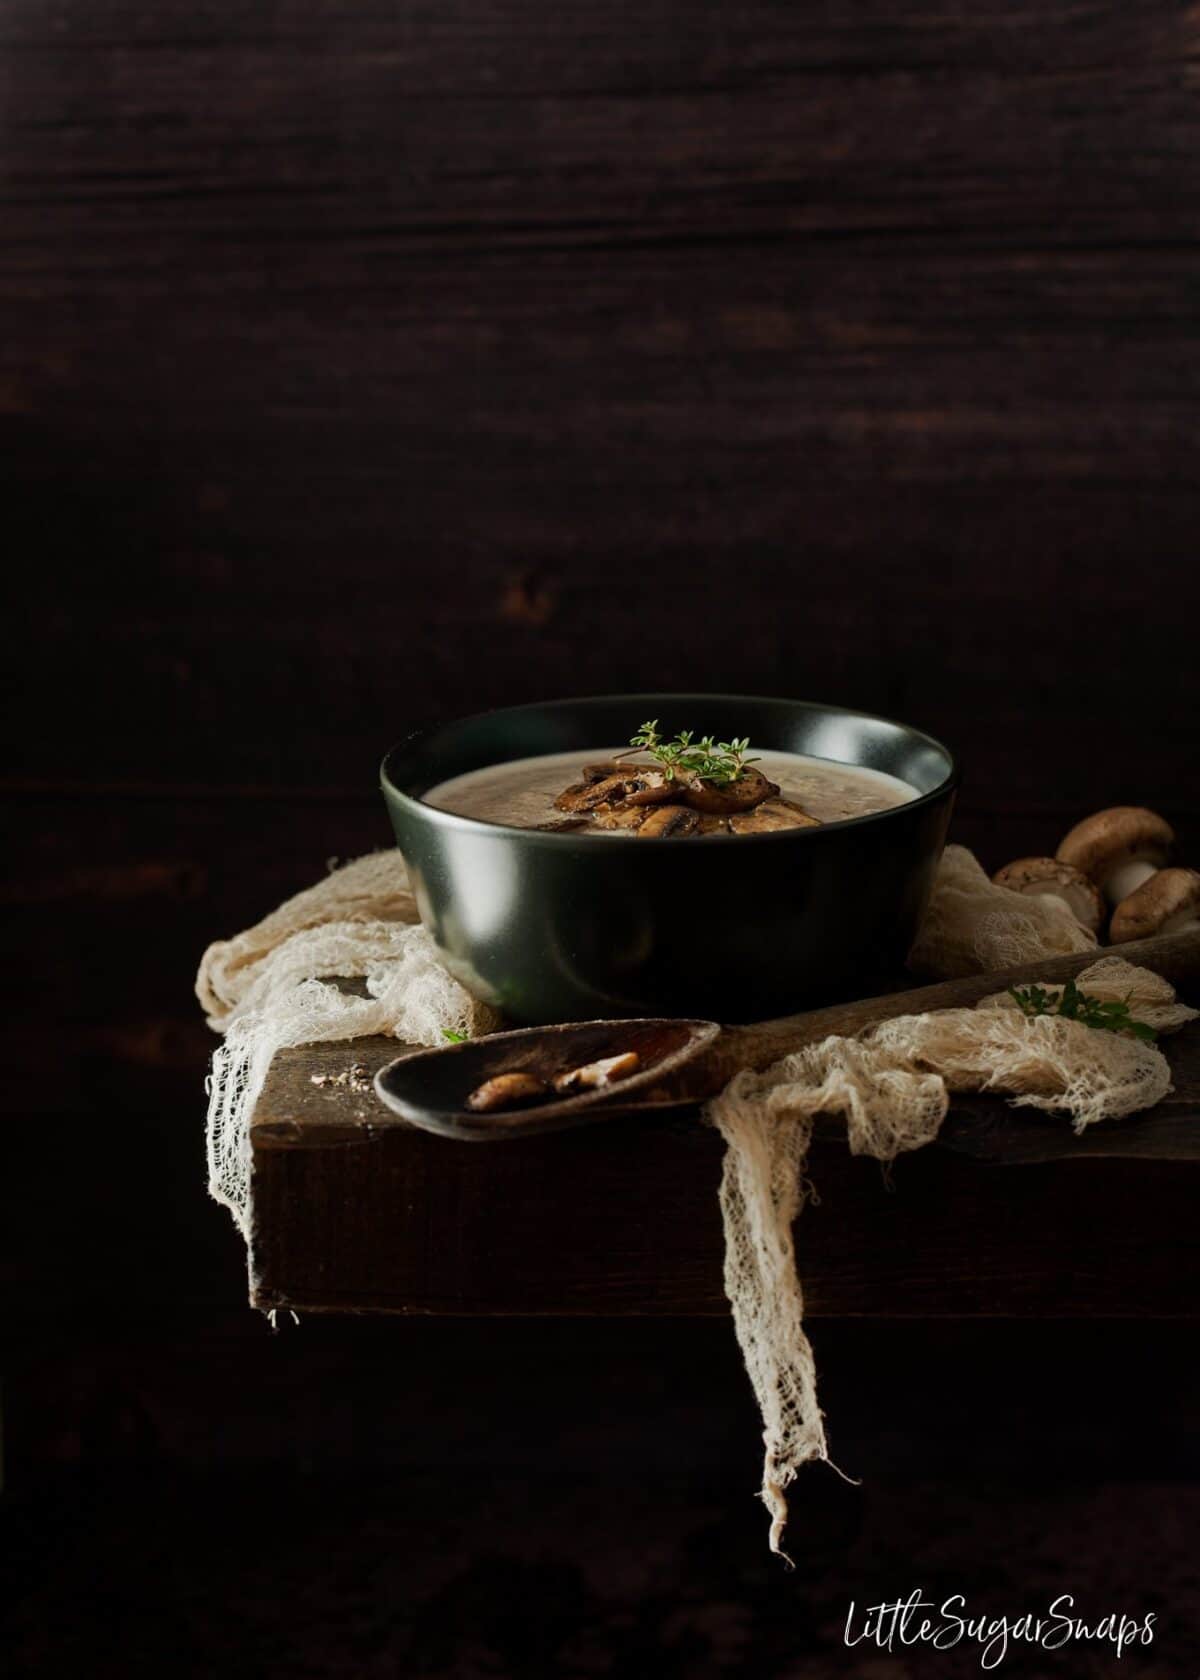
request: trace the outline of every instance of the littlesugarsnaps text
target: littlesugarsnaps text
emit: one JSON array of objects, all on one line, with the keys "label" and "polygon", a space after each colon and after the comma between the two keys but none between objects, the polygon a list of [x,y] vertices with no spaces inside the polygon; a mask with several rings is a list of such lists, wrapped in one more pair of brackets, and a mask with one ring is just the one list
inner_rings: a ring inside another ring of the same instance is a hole
[{"label": "littlesugarsnaps text", "polygon": [[1079,1612],[1073,1595],[1061,1594],[1043,1611],[1012,1615],[975,1611],[959,1593],[937,1602],[917,1588],[906,1597],[862,1607],[851,1601],[846,1618],[843,1639],[846,1647],[866,1645],[890,1652],[922,1645],[942,1651],[962,1646],[977,1646],[982,1670],[998,1669],[1016,1646],[1032,1646],[1049,1652],[1073,1645],[1108,1645],[1115,1657],[1122,1657],[1133,1647],[1153,1644],[1155,1615],[1133,1616],[1117,1610],[1089,1616]]}]

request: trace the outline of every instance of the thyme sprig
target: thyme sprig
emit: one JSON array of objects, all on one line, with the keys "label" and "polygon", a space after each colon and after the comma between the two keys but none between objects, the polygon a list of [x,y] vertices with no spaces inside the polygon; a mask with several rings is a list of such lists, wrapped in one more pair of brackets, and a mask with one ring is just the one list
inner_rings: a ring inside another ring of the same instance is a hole
[{"label": "thyme sprig", "polygon": [[726,742],[716,742],[710,735],[695,739],[692,731],[681,731],[670,741],[660,736],[658,720],[652,720],[642,724],[630,741],[631,748],[641,750],[657,760],[670,780],[683,771],[719,785],[726,785],[737,780],[748,765],[758,760],[748,757],[749,738],[735,738]]},{"label": "thyme sprig", "polygon": [[1156,1029],[1132,1017],[1127,1001],[1102,1001],[1081,991],[1072,980],[1068,978],[1060,994],[1056,995],[1037,985],[1025,987],[1009,987],[1008,991],[1024,1015],[1031,1018],[1044,1015],[1055,1015],[1079,1021],[1083,1025],[1099,1030],[1128,1033],[1141,1040],[1153,1043],[1157,1037]]}]

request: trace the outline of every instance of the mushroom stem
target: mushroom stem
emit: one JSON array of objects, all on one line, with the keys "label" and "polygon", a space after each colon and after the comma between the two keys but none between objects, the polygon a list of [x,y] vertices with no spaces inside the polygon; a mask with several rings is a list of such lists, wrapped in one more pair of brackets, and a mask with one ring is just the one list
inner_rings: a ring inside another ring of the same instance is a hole
[{"label": "mushroom stem", "polygon": [[1027,894],[1025,896],[1033,897],[1042,902],[1050,905],[1072,909],[1070,904],[1063,894],[1055,892],[1046,891]]},{"label": "mushroom stem", "polygon": [[1147,860],[1135,858],[1121,864],[1110,873],[1104,883],[1104,891],[1110,902],[1115,905],[1135,891],[1156,872],[1156,866]]}]

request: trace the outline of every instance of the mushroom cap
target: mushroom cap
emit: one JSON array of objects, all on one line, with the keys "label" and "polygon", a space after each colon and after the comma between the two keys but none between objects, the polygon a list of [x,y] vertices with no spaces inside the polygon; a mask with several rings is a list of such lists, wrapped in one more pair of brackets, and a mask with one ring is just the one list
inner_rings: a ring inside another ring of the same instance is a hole
[{"label": "mushroom cap", "polygon": [[657,805],[648,811],[644,819],[637,828],[638,838],[685,838],[699,829],[700,819],[696,812],[686,805],[672,803]]},{"label": "mushroom cap", "polygon": [[1193,918],[1200,922],[1200,872],[1185,868],[1167,868],[1159,871],[1120,903],[1114,912],[1110,928],[1110,942],[1117,944],[1155,935],[1173,918],[1191,912]]},{"label": "mushroom cap", "polygon": [[729,830],[735,834],[748,834],[770,832],[787,829],[820,826],[819,821],[794,802],[778,797],[771,797],[749,810],[731,814],[728,819]]},{"label": "mushroom cap", "polygon": [[590,814],[592,823],[599,829],[625,829],[638,830],[651,813],[651,807],[622,802],[614,804],[600,803]]},{"label": "mushroom cap", "polygon": [[1141,857],[1162,863],[1176,838],[1172,827],[1154,811],[1140,807],[1118,806],[1095,813],[1074,826],[1063,839],[1055,853],[1058,861],[1070,864],[1100,885],[1116,865]]},{"label": "mushroom cap", "polygon": [[750,809],[780,792],[779,786],[771,781],[751,764],[744,767],[733,781],[724,784],[707,781],[690,772],[676,778],[681,790],[678,797],[691,808],[705,814],[726,815]]},{"label": "mushroom cap", "polygon": [[1030,857],[1016,860],[995,873],[992,879],[995,884],[1015,892],[1034,896],[1049,895],[1061,898],[1079,922],[1090,931],[1097,932],[1104,917],[1104,901],[1101,893],[1088,876],[1071,864],[1053,858]]}]

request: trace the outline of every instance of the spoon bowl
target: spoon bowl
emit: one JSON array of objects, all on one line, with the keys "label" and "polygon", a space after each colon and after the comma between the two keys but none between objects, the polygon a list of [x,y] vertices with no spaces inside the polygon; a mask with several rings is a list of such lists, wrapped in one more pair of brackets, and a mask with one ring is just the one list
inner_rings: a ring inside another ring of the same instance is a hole
[{"label": "spoon bowl", "polygon": [[[481,1141],[564,1129],[595,1117],[590,1112],[602,1103],[607,1114],[618,1110],[625,1095],[638,1098],[637,1107],[657,1107],[654,1092],[713,1047],[721,1031],[719,1024],[705,1020],[641,1018],[596,1021],[510,1031],[402,1056],[381,1069],[374,1080],[377,1094],[388,1108],[419,1128],[457,1139]],[[488,1080],[511,1071],[533,1074],[551,1087],[555,1078],[577,1067],[631,1051],[639,1057],[636,1070],[623,1079],[571,1095],[478,1113],[467,1108],[468,1095]],[[686,1100],[664,1090],[662,1107]]]}]

